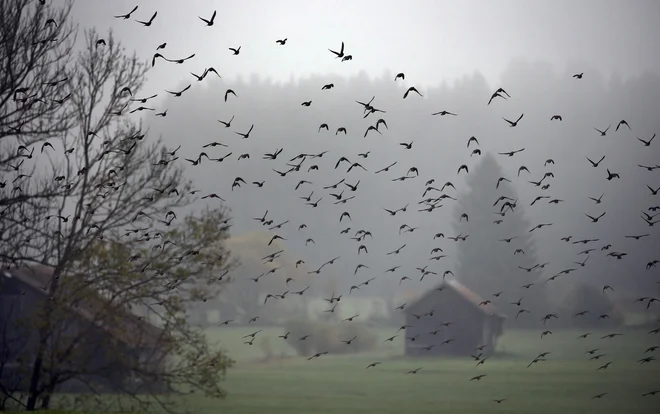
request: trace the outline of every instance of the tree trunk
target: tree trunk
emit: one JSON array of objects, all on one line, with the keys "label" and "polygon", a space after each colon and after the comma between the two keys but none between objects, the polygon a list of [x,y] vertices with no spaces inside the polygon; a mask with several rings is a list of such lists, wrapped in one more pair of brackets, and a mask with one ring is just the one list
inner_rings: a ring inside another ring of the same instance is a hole
[{"label": "tree trunk", "polygon": [[30,384],[28,392],[28,397],[26,407],[26,411],[35,411],[37,401],[42,392],[39,387],[42,371],[43,359],[49,337],[47,334],[49,332],[51,323],[52,304],[49,298],[52,296],[57,289],[60,275],[60,268],[55,268],[52,275],[48,292],[48,297],[45,302],[43,315],[46,319],[46,323],[39,331],[39,340],[36,357],[35,358],[32,371],[30,378]]},{"label": "tree trunk", "polygon": [[51,398],[55,392],[55,388],[59,378],[56,376],[52,376],[49,381],[48,385],[42,395],[41,407],[42,411],[48,409],[51,401]]},{"label": "tree trunk", "polygon": [[30,380],[30,384],[28,394],[28,398],[26,406],[26,411],[33,411],[36,409],[36,405],[39,394],[38,390],[39,386],[39,382],[41,374],[41,370],[43,363],[43,354],[45,346],[41,342],[40,338],[40,343],[38,349],[37,355],[34,363],[32,372]]},{"label": "tree trunk", "polygon": [[50,388],[46,393],[42,399],[41,409],[44,410],[48,409],[52,394],[53,389],[52,391]]}]

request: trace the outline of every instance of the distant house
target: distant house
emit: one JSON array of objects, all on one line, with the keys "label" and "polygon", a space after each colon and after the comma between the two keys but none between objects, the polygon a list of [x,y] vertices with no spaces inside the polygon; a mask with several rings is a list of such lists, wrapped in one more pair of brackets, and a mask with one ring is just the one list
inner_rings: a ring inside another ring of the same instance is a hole
[{"label": "distant house", "polygon": [[[436,288],[423,294],[418,300],[406,308],[406,326],[405,354],[409,356],[426,355],[444,355],[463,356],[474,355],[477,347],[487,345],[481,352],[485,355],[490,355],[495,349],[498,337],[502,334],[505,317],[497,312],[492,304],[482,304],[483,299],[463,285],[454,280],[446,280]],[[443,326],[444,323],[451,323],[447,326]]]},{"label": "distant house", "polygon": [[[61,343],[84,332],[84,341],[80,341],[74,350],[78,367],[71,367],[72,372],[79,372],[81,365],[86,372],[81,378],[74,377],[62,383],[56,390],[63,392],[89,392],[89,383],[98,392],[110,392],[122,389],[132,389],[135,393],[147,389],[152,392],[165,392],[170,389],[157,378],[144,378],[145,374],[136,372],[134,367],[149,366],[148,372],[154,372],[165,363],[166,345],[170,343],[164,331],[125,309],[99,312],[102,308],[108,309],[108,300],[94,291],[76,304],[71,304],[65,320],[66,328],[59,331],[52,339]],[[21,391],[27,389],[29,379],[21,367],[30,367],[36,355],[38,332],[38,313],[47,299],[47,292],[54,270],[46,267],[32,267],[0,271],[0,386]]]}]

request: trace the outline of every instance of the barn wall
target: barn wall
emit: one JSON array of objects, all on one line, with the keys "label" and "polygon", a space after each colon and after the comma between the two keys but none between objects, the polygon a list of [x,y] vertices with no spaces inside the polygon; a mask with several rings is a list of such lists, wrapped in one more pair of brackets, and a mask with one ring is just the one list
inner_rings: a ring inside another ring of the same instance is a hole
[{"label": "barn wall", "polygon": [[4,279],[5,283],[0,288],[0,333],[3,347],[0,359],[0,364],[10,365],[16,363],[16,359],[23,354],[25,360],[25,355],[29,355],[31,350],[36,349],[36,345],[37,339],[36,334],[25,321],[30,319],[43,302],[42,297],[32,289],[23,289],[16,280],[8,279]]},{"label": "barn wall", "polygon": [[[0,341],[0,360],[0,383],[13,389],[26,390],[28,385],[26,375],[19,376],[17,359],[21,356],[25,366],[30,365],[36,354],[38,337],[36,331],[20,322],[32,319],[47,299],[43,293],[25,285],[16,279],[3,278],[3,282],[0,286],[0,336],[6,327],[7,334],[4,339],[11,339],[7,341]],[[84,381],[91,383],[101,391],[109,391],[121,384],[123,386],[129,383],[130,372],[113,358],[108,356],[109,352],[129,357],[137,355],[122,342],[117,341],[101,328],[93,326],[85,336],[85,342],[79,344],[79,349],[75,350],[76,362],[91,371],[98,371],[99,375],[87,375]],[[66,328],[53,338],[54,341],[63,341],[90,327],[90,322],[72,311],[70,317],[66,319]],[[61,384],[57,389],[61,392],[86,392],[90,389],[81,381],[72,379]],[[162,365],[163,361],[155,361],[153,355],[150,364]],[[143,349],[142,353],[151,354],[151,349]]]},{"label": "barn wall", "polygon": [[[474,352],[475,348],[482,344],[485,319],[485,315],[472,304],[467,301],[452,289],[447,289],[441,292],[436,291],[424,297],[410,309],[406,316],[407,324],[413,327],[406,330],[406,353],[411,355],[415,354],[452,355],[468,355]],[[420,315],[434,310],[433,316],[424,316],[419,320],[411,314]],[[432,345],[437,345],[430,351],[415,351],[415,349]],[[417,334],[421,335],[413,342],[407,339]],[[442,345],[442,342],[449,339],[456,339],[451,343]],[[451,326],[445,327],[439,326],[445,322],[452,322]],[[442,330],[435,335],[428,333],[438,329]]]}]

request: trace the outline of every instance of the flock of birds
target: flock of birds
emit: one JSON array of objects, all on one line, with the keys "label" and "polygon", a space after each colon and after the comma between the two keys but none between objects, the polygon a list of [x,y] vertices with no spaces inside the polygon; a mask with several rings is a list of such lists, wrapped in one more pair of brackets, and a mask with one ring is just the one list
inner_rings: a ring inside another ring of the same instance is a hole
[{"label": "flock of birds", "polygon": [[[281,165],[273,164],[272,170],[274,179],[299,175],[295,191],[311,187],[313,183],[302,175],[327,168],[346,168],[346,177],[321,188],[310,188],[310,194],[299,197],[308,208],[318,208],[329,202],[347,206],[358,201],[361,180],[349,178],[348,174],[354,171],[368,172],[365,161],[370,157],[370,151],[356,154],[355,158],[342,156],[327,166],[320,163],[330,157],[329,150],[324,152],[291,154]],[[215,140],[204,145],[195,156],[179,158],[180,145],[157,163],[163,165],[184,161],[193,168],[205,162],[222,163],[231,156],[241,159],[250,158],[251,154],[234,154],[230,145]],[[435,179],[427,179],[421,201],[413,201],[419,205],[418,212],[430,212],[441,207],[443,202],[456,199],[444,191],[457,191],[451,180],[437,186]],[[628,253],[612,250],[612,244],[595,245],[599,239],[574,240],[570,235],[562,241],[589,247],[579,253],[585,255],[585,259],[548,277],[549,282],[587,265],[590,253],[597,250],[606,251],[607,256],[622,260]],[[386,108],[379,107],[374,96],[368,100],[356,101],[364,119],[380,117],[364,131],[363,137],[383,133],[388,129]],[[278,240],[288,240],[287,228],[292,226],[289,220],[279,220],[267,210],[253,219],[273,233],[268,246]],[[339,231],[356,242],[356,255],[364,259],[370,255],[367,240],[373,236],[370,230],[347,227]],[[167,117],[167,109],[159,113],[147,103],[158,94],[142,97],[133,96],[133,91],[125,87],[120,93],[132,95],[130,101],[138,106],[129,109],[129,113],[154,111],[156,116]],[[517,207],[519,200],[504,196],[494,200],[498,216],[494,223],[502,223]],[[169,63],[183,64],[193,58],[195,54],[182,58],[166,57],[167,43],[161,43],[152,57],[151,65],[155,66],[159,59]],[[265,302],[284,299],[289,295],[303,295],[310,287],[289,291],[288,285],[295,280],[287,278],[282,294],[266,294]],[[602,178],[611,181],[619,179],[619,174],[604,166],[605,155],[596,161],[586,158],[593,168],[603,169]],[[484,106],[514,98],[504,88],[499,88],[484,100]],[[660,206],[655,205],[642,212],[641,219],[651,228],[660,221],[657,217]],[[353,59],[342,41],[338,51],[328,48],[329,56],[347,63]],[[409,212],[411,202],[402,201],[400,206],[384,209],[382,215],[399,216]],[[266,185],[268,180],[248,182],[240,176],[233,180],[231,190],[250,185],[260,188]],[[442,277],[453,276],[451,271],[437,272],[424,265],[416,268],[422,278],[431,275]],[[419,172],[414,166],[403,175],[387,177],[391,181],[418,180]],[[543,192],[549,189],[548,181],[555,177],[549,170],[539,181],[528,181]],[[283,148],[262,155],[264,162],[276,162],[285,157]],[[220,73],[210,66],[200,74],[190,73],[199,83],[212,74],[220,79]],[[473,136],[466,140],[470,155],[481,155],[478,139]],[[334,257],[307,273],[320,276],[322,271],[343,258]],[[614,132],[629,133],[634,129],[624,118],[616,122]],[[285,253],[283,249],[278,249],[262,258],[264,264],[272,264]],[[656,360],[654,356],[646,356],[658,350],[659,346],[652,346],[644,351],[638,363],[649,363]],[[459,242],[478,235],[460,234],[451,236],[438,233],[433,239],[444,238]],[[542,193],[533,200],[532,204],[545,200],[551,204],[559,204],[565,201]],[[347,294],[377,282],[377,277],[372,277],[351,286]],[[414,86],[409,86],[401,99],[415,99],[424,97]],[[511,129],[525,122],[524,113],[513,119],[501,118]],[[483,344],[473,355],[478,367],[484,366],[487,359],[480,352],[489,344]],[[215,25],[216,11],[207,16],[199,16],[199,23],[208,27]],[[373,170],[375,174],[386,175],[398,164],[394,161]],[[249,128],[232,132],[243,139],[250,139],[255,126],[252,122]],[[499,187],[513,184],[510,178],[493,176],[493,186]],[[344,295],[334,295],[325,299],[332,307],[327,311],[332,313]],[[600,349],[591,349],[586,352],[591,360],[598,360],[607,356]],[[32,158],[35,148],[19,147],[18,158]],[[201,199],[226,201],[227,195],[215,193],[202,194]],[[21,173],[21,161],[9,167],[16,173],[15,181],[28,177]],[[442,247],[432,249],[432,262],[445,258]],[[224,93],[224,102],[239,98],[240,94],[228,88]],[[262,278],[276,272],[280,267],[273,267],[252,279],[256,284]],[[660,299],[650,296],[637,299],[649,308]],[[551,352],[542,352],[529,363],[528,367],[545,360]],[[148,20],[135,20],[142,25],[149,28],[159,14],[155,11]],[[456,170],[458,176],[471,173],[469,164],[460,164]],[[403,223],[398,230],[399,234],[413,233],[417,228]],[[178,91],[165,90],[171,96],[178,98],[191,88],[192,84]],[[544,268],[548,263],[540,263],[530,267],[520,267],[521,271],[530,272]],[[246,345],[251,345],[262,330],[258,330],[244,337]],[[129,21],[139,8],[135,6],[130,12],[113,17]],[[431,112],[431,116],[461,116],[454,112],[443,110]],[[233,126],[234,115],[219,121],[228,131]],[[498,153],[511,158],[525,152],[525,147],[517,150]],[[643,240],[652,235],[650,233],[626,235],[628,239]],[[396,256],[407,247],[404,241],[398,248],[386,253],[387,256]],[[340,223],[352,222],[350,211],[344,211],[339,218]],[[520,300],[511,304],[519,308],[517,317],[528,312]],[[603,128],[593,127],[599,136],[606,136],[613,125]],[[528,232],[540,230],[554,223],[542,222],[534,225]],[[358,263],[354,270],[355,278],[362,269],[372,269],[368,264]],[[597,224],[606,212],[595,215],[586,214],[588,219]],[[643,146],[651,146],[655,137],[654,133],[649,139],[637,138]],[[330,125],[322,122],[315,133],[330,132]],[[469,381],[478,381],[486,378],[487,372],[469,377]],[[398,143],[403,150],[411,150],[414,141]],[[286,47],[288,38],[274,41],[274,47]],[[651,172],[660,169],[660,165],[638,165]],[[526,165],[518,168],[518,176],[531,173]],[[557,318],[557,314],[549,313],[541,317],[544,322]],[[649,270],[660,264],[660,260],[652,260],[645,266]],[[240,56],[241,46],[228,48],[233,55]],[[605,341],[623,334],[615,332],[601,337]],[[578,82],[586,75],[577,72],[570,81]],[[555,114],[550,117],[551,122],[562,122],[562,115]],[[293,226],[297,232],[303,232],[307,226],[302,223]],[[226,153],[217,156],[210,151],[225,147]],[[394,266],[383,271],[395,274],[402,266]],[[651,195],[658,195],[660,189],[647,185]],[[326,355],[326,350],[311,355],[310,360]],[[47,142],[41,146],[41,153],[54,147]],[[348,133],[345,127],[337,127],[335,135]],[[500,241],[510,243],[518,237],[510,235]],[[607,361],[596,370],[606,370],[613,361]],[[405,73],[398,73],[393,81],[405,80]],[[543,167],[555,166],[555,160],[547,159]],[[597,205],[602,202],[602,196],[589,198]],[[373,368],[384,362],[376,360],[365,368]],[[98,39],[95,46],[105,47],[105,39]],[[647,396],[658,394],[660,390],[651,390],[642,395]],[[335,84],[321,85],[322,90],[333,89]],[[433,309],[429,309],[423,317],[434,317]],[[350,346],[356,338],[346,338],[343,342]],[[314,103],[310,100],[300,103],[304,108]],[[251,315],[249,323],[257,322],[259,316]],[[614,289],[611,285],[602,286],[603,292]],[[448,328],[451,322],[443,322],[438,328]],[[446,344],[447,340],[442,343],[431,344],[428,349]],[[416,368],[406,373],[417,374],[423,368]],[[169,225],[175,216],[166,217],[164,222]],[[438,197],[426,197],[432,191],[439,193]],[[479,306],[489,305],[491,300],[482,300]],[[356,315],[344,320],[349,323],[360,316]],[[589,310],[585,309],[574,317],[584,316]],[[462,214],[461,220],[470,221],[468,214]],[[402,276],[399,283],[410,280],[409,276]],[[499,298],[504,292],[493,292],[493,297]],[[304,260],[297,260],[296,267],[305,264]],[[648,334],[659,334],[660,329],[654,329]],[[289,341],[290,332],[280,337]],[[6,188],[7,182],[1,181],[0,189]],[[313,238],[308,237],[305,244],[314,243]],[[398,332],[386,340],[391,341],[398,336]],[[296,340],[306,340],[310,335],[304,335]],[[228,325],[234,321],[226,320],[220,325]],[[398,331],[404,331],[410,326],[402,326]],[[496,399],[495,403],[502,403],[506,399]],[[603,398],[606,392],[592,398]],[[542,336],[553,333],[547,329]],[[591,334],[586,333],[579,338],[585,338]],[[404,303],[397,310],[405,309]],[[609,315],[598,315],[605,319]],[[427,334],[434,336],[437,331]]]}]

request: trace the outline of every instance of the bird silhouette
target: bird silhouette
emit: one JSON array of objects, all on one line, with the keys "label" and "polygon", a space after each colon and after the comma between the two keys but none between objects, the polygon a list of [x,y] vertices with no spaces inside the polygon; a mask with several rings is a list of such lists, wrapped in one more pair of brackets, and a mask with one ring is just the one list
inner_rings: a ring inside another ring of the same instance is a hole
[{"label": "bird silhouette", "polygon": [[216,11],[214,10],[210,19],[208,20],[198,16],[198,18],[206,24],[206,26],[213,26],[216,15]]}]

